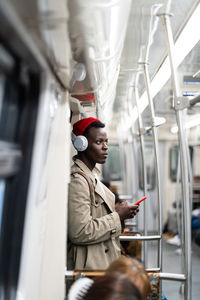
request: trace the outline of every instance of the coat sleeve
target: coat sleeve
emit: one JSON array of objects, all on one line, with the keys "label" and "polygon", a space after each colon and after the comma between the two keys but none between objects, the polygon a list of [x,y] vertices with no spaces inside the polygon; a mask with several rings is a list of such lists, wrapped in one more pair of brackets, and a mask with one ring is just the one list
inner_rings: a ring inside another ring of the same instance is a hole
[{"label": "coat sleeve", "polygon": [[68,232],[69,238],[72,243],[79,245],[85,245],[94,244],[105,241],[109,240],[111,238],[118,237],[121,233],[121,224],[119,216],[117,212],[113,212],[104,216],[98,217],[100,218],[93,219],[91,215],[91,202],[88,184],[83,177],[79,175],[72,178],[72,179],[69,185],[68,213]]}]

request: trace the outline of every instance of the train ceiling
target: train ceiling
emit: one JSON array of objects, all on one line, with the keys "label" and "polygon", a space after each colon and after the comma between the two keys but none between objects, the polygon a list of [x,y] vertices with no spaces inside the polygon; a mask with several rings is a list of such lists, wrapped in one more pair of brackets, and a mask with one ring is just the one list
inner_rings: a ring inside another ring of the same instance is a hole
[{"label": "train ceiling", "polygon": [[[127,118],[127,111],[131,119],[135,101],[132,89],[137,86],[140,99],[142,99],[145,89],[144,77],[141,71],[141,63],[148,63],[149,75],[152,82],[162,66],[167,54],[164,30],[158,15],[164,13],[172,13],[171,23],[174,40],[177,41],[192,14],[199,6],[199,0],[178,0],[174,1],[160,0],[89,0],[85,1],[79,0],[42,0],[38,1],[28,0],[3,0],[1,5],[2,9],[14,10],[24,24],[29,35],[32,36],[38,46],[62,85],[68,88],[72,96],[77,99],[85,107],[88,114],[98,111],[98,115],[104,122],[109,122],[114,115],[116,119]],[[178,71],[182,90],[184,90],[183,78],[185,74],[191,77],[196,74],[195,78],[199,78],[200,60],[200,44],[198,41],[191,49],[185,58],[179,64]],[[155,108],[160,114],[164,112],[171,113],[173,93],[169,79],[153,94],[155,100]],[[199,85],[190,84],[191,92],[199,91]],[[191,35],[199,32],[200,24],[197,25]],[[144,119],[147,110],[143,112]]]},{"label": "train ceiling", "polygon": [[[193,0],[188,0],[184,1],[180,0],[172,1],[138,0],[88,1],[73,0],[68,2],[69,6],[69,17],[70,39],[71,39],[74,58],[77,62],[86,64],[87,70],[87,75],[84,81],[77,83],[71,93],[94,93],[98,110],[99,117],[106,122],[110,120],[112,115],[117,120],[131,118],[131,112],[135,104],[134,96],[131,90],[131,86],[137,86],[140,98],[145,90],[144,76],[141,70],[141,62],[148,62],[149,75],[151,80],[153,79],[162,65],[167,55],[167,50],[164,29],[158,16],[159,14],[168,13],[173,14],[170,18],[174,40],[176,42],[188,20],[199,4],[199,1]],[[169,116],[169,121],[174,122],[174,117],[172,117],[172,108],[173,94],[170,81],[166,79],[166,81],[154,95],[155,103],[155,108],[161,115],[164,113]],[[200,70],[199,49],[200,43],[197,42],[182,62],[180,61],[178,69],[181,89],[186,88],[183,83],[184,74],[191,77]],[[191,83],[189,89],[193,92],[197,92],[200,87]],[[148,108],[143,114],[144,120],[148,113]],[[194,30],[199,32],[198,25]]]}]

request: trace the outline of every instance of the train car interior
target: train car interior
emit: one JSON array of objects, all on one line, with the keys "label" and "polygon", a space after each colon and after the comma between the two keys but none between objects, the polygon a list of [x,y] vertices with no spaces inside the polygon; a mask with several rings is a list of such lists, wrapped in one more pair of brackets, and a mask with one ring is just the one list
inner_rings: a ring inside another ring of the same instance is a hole
[{"label": "train car interior", "polygon": [[200,0],[69,0],[0,0],[0,195],[0,300],[64,300],[66,296],[66,281],[77,274],[76,270],[69,270],[66,264],[68,184],[70,180],[70,170],[75,152],[71,142],[71,130],[75,122],[86,117],[98,118],[106,125],[109,141],[109,155],[105,164],[100,166],[103,182],[109,183],[112,191],[122,200],[133,204],[143,197],[148,196],[139,206],[140,210],[136,217],[125,222],[125,230],[119,238],[126,254],[137,258],[143,263],[155,288],[149,299],[189,300],[199,298],[200,290],[199,278],[200,258],[200,228],[193,228],[193,218],[200,219]]}]

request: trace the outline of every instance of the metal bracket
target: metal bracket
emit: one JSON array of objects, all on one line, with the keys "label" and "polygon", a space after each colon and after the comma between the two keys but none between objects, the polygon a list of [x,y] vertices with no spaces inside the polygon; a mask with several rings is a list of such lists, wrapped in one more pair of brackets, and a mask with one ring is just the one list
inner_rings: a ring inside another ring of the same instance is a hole
[{"label": "metal bracket", "polygon": [[154,117],[152,120],[152,127],[155,126],[153,127],[158,127],[166,123],[166,119],[163,117]]},{"label": "metal bracket", "polygon": [[175,110],[182,110],[189,107],[190,105],[189,98],[184,96],[185,97],[179,97],[175,99],[174,104],[175,104],[174,106]]},{"label": "metal bracket", "polygon": [[155,15],[158,17],[167,17],[165,16],[169,17],[173,17],[175,15],[172,13],[159,13]]},{"label": "metal bracket", "polygon": [[152,129],[150,126],[148,127],[143,127],[139,129],[139,135],[143,135],[150,132]]}]

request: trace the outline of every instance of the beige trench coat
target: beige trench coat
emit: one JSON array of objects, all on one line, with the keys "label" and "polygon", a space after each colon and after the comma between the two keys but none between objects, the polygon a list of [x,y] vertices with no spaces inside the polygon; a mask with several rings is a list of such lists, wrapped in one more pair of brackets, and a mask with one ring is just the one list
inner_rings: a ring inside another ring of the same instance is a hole
[{"label": "beige trench coat", "polygon": [[94,191],[93,192],[93,196],[91,201],[88,182],[86,180],[82,175],[76,173],[71,176],[71,181],[69,185],[68,218],[68,243],[67,266],[68,270],[79,269],[91,270],[92,269],[106,269],[112,261],[116,259],[121,255],[119,237],[122,229],[120,219],[118,214],[115,210],[115,201],[114,194],[104,185],[98,180],[96,174],[101,172],[96,168],[91,172],[81,160],[74,158],[75,163],[72,168],[72,173],[78,171],[82,171],[91,179]]}]

